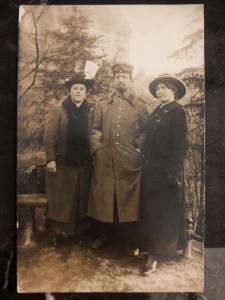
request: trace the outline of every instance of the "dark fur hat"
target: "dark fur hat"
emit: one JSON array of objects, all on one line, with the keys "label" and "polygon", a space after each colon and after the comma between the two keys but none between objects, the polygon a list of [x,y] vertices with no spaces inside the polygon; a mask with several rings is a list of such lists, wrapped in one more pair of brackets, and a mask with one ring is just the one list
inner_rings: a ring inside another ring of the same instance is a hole
[{"label": "dark fur hat", "polygon": [[77,84],[81,84],[85,85],[87,89],[88,89],[93,86],[94,82],[94,80],[89,79],[85,79],[85,74],[83,73],[76,73],[71,79],[66,81],[65,83],[66,87],[70,90],[72,86],[72,85]]}]

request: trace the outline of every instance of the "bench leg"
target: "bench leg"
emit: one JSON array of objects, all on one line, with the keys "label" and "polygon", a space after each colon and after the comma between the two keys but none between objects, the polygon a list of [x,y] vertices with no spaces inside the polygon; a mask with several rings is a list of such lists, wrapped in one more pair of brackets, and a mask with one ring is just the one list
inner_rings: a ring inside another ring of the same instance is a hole
[{"label": "bench leg", "polygon": [[34,221],[35,211],[35,209],[33,208],[29,208],[27,212],[28,214],[27,222],[26,223],[24,232],[23,237],[23,242],[22,247],[25,248],[33,247],[37,244],[33,241],[33,231],[35,219]]},{"label": "bench leg", "polygon": [[192,243],[193,229],[193,225],[190,219],[189,222],[188,222],[186,231],[187,239],[186,248],[185,246],[184,252],[183,254],[185,258],[192,258]]},{"label": "bench leg", "polygon": [[192,240],[190,239],[191,240],[187,240],[187,242],[186,246],[184,250],[184,254],[183,254],[185,258],[192,258]]}]

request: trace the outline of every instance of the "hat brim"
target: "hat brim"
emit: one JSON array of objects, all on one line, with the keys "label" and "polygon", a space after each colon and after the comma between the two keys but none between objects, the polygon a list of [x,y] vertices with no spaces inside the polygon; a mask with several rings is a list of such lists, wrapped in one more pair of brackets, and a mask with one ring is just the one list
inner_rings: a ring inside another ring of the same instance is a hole
[{"label": "hat brim", "polygon": [[66,81],[66,83],[65,84],[68,89],[71,89],[72,85],[77,84],[82,84],[88,89],[92,87],[94,83],[94,80],[90,79],[82,79],[80,80],[72,80]]},{"label": "hat brim", "polygon": [[156,88],[159,83],[164,83],[162,84],[170,83],[174,85],[177,89],[176,100],[180,100],[186,93],[186,88],[183,82],[177,78],[176,77],[168,76],[161,76],[159,77],[158,77],[149,84],[149,90],[152,95],[156,98],[158,98],[156,94]]}]

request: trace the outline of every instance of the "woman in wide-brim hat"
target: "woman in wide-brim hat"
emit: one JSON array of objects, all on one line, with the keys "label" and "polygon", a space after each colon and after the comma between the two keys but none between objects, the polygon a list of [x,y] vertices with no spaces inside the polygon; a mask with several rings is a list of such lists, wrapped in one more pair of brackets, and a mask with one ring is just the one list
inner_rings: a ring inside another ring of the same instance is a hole
[{"label": "woman in wide-brim hat", "polygon": [[86,91],[93,85],[93,81],[85,78],[83,74],[77,74],[70,80],[66,81],[65,85],[68,89],[69,93],[68,97],[59,105],[55,106],[48,114],[45,124],[45,129],[44,140],[46,151],[47,170],[46,175],[46,185],[48,200],[46,215],[47,227],[53,234],[53,244],[56,245],[66,237],[76,235],[80,220],[86,216],[87,205],[90,181],[90,171],[91,161],[89,152],[88,139],[90,112],[90,108],[86,98]]},{"label": "woman in wide-brim hat", "polygon": [[144,150],[145,161],[142,178],[141,212],[143,240],[143,246],[149,255],[143,270],[143,275],[147,276],[156,270],[157,263],[160,256],[170,256],[176,255],[178,249],[184,247],[185,239],[185,225],[184,200],[182,190],[182,183],[183,165],[186,153],[187,145],[187,121],[185,108],[177,102],[186,94],[186,88],[183,82],[177,78],[166,74],[158,77],[151,82],[149,86],[150,93],[161,102],[151,115],[148,125]]}]

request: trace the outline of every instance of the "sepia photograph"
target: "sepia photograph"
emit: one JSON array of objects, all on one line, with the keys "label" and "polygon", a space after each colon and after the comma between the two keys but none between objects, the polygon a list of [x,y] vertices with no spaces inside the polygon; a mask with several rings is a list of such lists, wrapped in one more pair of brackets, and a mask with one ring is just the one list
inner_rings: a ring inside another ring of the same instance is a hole
[{"label": "sepia photograph", "polygon": [[19,30],[17,112],[17,292],[22,293],[117,292],[170,292],[203,292],[204,285],[205,145],[204,141],[205,123],[204,28],[204,5],[159,5],[43,5],[21,5],[19,11]]}]

